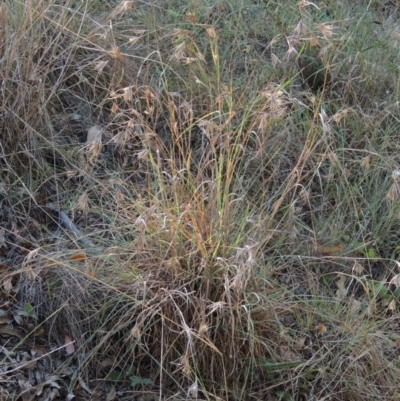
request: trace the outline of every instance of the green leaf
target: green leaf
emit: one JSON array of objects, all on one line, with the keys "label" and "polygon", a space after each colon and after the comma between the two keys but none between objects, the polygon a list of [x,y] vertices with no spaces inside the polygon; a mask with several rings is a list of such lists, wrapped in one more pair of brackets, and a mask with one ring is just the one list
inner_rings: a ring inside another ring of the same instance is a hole
[{"label": "green leaf", "polygon": [[400,296],[400,287],[398,288],[393,292],[393,296],[396,298],[399,298]]},{"label": "green leaf", "polygon": [[27,317],[31,317],[35,315],[34,312],[34,310],[32,306],[29,302],[25,302],[23,305],[24,312],[21,314]]},{"label": "green leaf", "polygon": [[167,14],[172,17],[173,20],[176,21],[178,19],[179,15],[180,14],[170,9],[168,11],[167,9]]},{"label": "green leaf", "polygon": [[279,400],[286,401],[292,401],[293,399],[289,393],[287,392],[279,391],[275,394],[279,397]]},{"label": "green leaf", "polygon": [[368,249],[367,253],[367,257],[371,259],[376,258],[376,255],[373,249],[371,248],[369,249]]},{"label": "green leaf", "polygon": [[138,376],[130,376],[129,378],[131,381],[131,385],[133,388],[139,385],[145,386],[148,385],[150,386],[154,384],[154,383],[151,379],[143,378],[142,378]]},{"label": "green leaf", "polygon": [[388,288],[384,286],[385,285],[381,282],[374,282],[373,287],[373,294],[379,297],[383,297],[387,295],[388,293]]},{"label": "green leaf", "polygon": [[123,379],[123,373],[117,370],[113,370],[115,371],[110,372],[107,377],[108,380],[119,381]]}]

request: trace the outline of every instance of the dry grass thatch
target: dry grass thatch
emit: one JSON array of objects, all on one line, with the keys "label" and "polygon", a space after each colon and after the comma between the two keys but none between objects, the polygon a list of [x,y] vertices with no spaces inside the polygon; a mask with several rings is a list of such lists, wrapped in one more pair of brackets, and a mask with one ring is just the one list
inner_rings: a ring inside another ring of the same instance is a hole
[{"label": "dry grass thatch", "polygon": [[[218,2],[119,2],[32,0],[24,2],[4,1],[0,6],[0,79],[1,87],[0,166],[0,253],[2,293],[2,361],[18,385],[5,387],[8,397],[55,399],[69,396],[114,399],[152,393],[154,397],[299,400],[304,399],[354,400],[398,398],[398,293],[397,263],[399,218],[397,161],[398,145],[398,74],[393,60],[399,25],[395,12],[373,6],[315,5],[304,2],[282,5]],[[21,381],[29,362],[36,373]],[[51,355],[52,367],[42,361]],[[41,355],[32,362],[33,351]],[[373,35],[364,33],[373,25]],[[386,25],[373,20],[382,17]]]}]

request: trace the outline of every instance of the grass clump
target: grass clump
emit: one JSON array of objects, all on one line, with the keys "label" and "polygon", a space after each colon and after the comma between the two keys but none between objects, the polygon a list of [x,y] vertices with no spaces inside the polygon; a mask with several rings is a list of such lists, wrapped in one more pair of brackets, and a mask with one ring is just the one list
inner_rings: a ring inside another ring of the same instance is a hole
[{"label": "grass clump", "polygon": [[[37,342],[66,348],[67,355],[56,353],[54,375],[64,396],[84,390],[93,397],[139,394],[196,398],[293,400],[304,399],[359,400],[398,397],[398,234],[399,226],[397,146],[398,134],[398,71],[396,66],[397,12],[371,3],[337,4],[250,2],[124,2],[112,3],[34,0],[27,2],[3,2],[0,9],[1,45],[1,178],[2,288],[4,301],[23,306],[22,318],[12,318],[7,324],[27,328],[26,334],[12,349],[32,338]],[[36,380],[28,390],[9,390],[37,395],[49,382]]]}]

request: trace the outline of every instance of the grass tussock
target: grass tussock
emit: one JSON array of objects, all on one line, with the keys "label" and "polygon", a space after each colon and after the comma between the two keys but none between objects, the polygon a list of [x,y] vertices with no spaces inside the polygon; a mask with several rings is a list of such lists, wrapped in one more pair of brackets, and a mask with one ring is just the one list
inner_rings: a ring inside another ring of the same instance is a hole
[{"label": "grass tussock", "polygon": [[28,0],[0,4],[0,49],[1,115],[0,170],[2,292],[4,301],[24,305],[24,317],[7,323],[30,327],[26,337],[63,347],[70,338],[76,346],[67,358],[58,356],[55,373],[75,371],[64,383],[64,395],[76,393],[84,380],[91,383],[93,398],[110,393],[111,384],[130,392],[194,398],[299,400],[304,399],[349,400],[398,399],[399,374],[398,295],[399,184],[398,179],[399,80],[397,54],[400,20],[395,5],[377,2],[338,3],[218,1],[85,2]]}]

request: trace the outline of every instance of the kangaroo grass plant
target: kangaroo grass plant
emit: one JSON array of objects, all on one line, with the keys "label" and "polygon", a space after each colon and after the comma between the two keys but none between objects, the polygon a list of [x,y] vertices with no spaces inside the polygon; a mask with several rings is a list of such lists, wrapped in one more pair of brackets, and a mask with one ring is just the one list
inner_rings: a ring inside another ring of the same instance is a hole
[{"label": "kangaroo grass plant", "polygon": [[1,175],[0,188],[1,337],[0,370],[2,399],[140,399],[301,400],[397,400],[399,396],[399,228],[399,133],[398,9],[390,3],[359,1],[355,3],[224,1],[55,1],[4,1],[0,6]]}]

